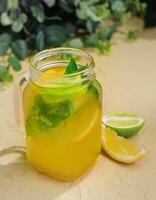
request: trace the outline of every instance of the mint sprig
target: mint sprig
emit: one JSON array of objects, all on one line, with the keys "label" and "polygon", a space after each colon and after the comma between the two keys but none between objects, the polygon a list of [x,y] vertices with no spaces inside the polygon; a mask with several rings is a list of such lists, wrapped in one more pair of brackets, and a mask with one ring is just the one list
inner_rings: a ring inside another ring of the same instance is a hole
[{"label": "mint sprig", "polygon": [[82,71],[86,69],[86,66],[83,66],[81,65],[78,67],[74,59],[72,57],[69,62],[67,68],[66,66],[65,74],[71,74],[76,73]]},{"label": "mint sprig", "polygon": [[71,101],[67,100],[61,102],[55,103],[48,103],[43,99],[42,95],[37,95],[35,98],[33,107],[32,108],[30,115],[26,121],[26,130],[28,135],[30,135],[34,134],[34,129],[36,129],[42,132],[44,131],[48,131],[49,129],[57,127],[59,124],[65,120],[72,114],[73,108]]},{"label": "mint sprig", "polygon": [[66,66],[65,74],[69,74],[76,73],[78,68],[76,63],[74,59],[72,57],[69,62],[67,68]]}]

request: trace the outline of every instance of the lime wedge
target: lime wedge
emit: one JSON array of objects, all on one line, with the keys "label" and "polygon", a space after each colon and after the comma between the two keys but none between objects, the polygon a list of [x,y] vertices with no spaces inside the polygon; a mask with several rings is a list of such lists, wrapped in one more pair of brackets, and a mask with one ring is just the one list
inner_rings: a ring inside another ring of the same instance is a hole
[{"label": "lime wedge", "polygon": [[120,113],[109,113],[105,115],[102,118],[102,122],[106,125],[104,126],[109,127],[116,131],[120,136],[127,137],[131,136],[137,133],[144,125],[144,120],[141,115],[137,114],[129,113],[124,113],[118,112]]}]

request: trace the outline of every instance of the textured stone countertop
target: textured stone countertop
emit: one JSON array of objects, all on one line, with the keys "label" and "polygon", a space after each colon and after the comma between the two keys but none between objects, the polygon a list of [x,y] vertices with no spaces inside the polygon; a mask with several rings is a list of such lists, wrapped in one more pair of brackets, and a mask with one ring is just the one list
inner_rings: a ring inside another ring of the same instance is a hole
[{"label": "textured stone countertop", "polygon": [[[88,200],[156,200],[156,29],[142,31],[138,40],[130,43],[124,40],[117,42],[113,45],[112,53],[108,56],[99,55],[95,52],[91,52],[96,62],[96,71],[97,77],[101,83],[103,88],[103,108],[104,112],[113,111],[124,111],[140,113],[144,115],[146,122],[144,129],[139,134],[131,139],[138,143],[147,150],[147,154],[144,159],[132,165],[126,165],[117,163],[105,156],[100,155],[94,167],[88,172],[86,176],[72,183],[60,182],[49,178],[35,171],[28,165],[24,155],[19,148],[14,146],[24,146],[24,138],[17,130],[13,110],[12,86],[7,86],[4,90],[0,91],[0,200]],[[25,69],[28,68],[28,63],[26,60],[23,64]],[[10,153],[8,152],[19,151],[19,153]]]}]

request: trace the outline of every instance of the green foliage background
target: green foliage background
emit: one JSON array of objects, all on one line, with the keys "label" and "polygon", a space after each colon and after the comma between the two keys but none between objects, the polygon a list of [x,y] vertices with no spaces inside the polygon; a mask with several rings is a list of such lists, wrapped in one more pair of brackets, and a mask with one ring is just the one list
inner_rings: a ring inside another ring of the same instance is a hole
[{"label": "green foliage background", "polygon": [[[116,33],[119,24],[135,15],[142,17],[144,16],[146,8],[146,4],[142,3],[138,0],[0,0],[0,55],[8,55],[8,61],[6,67],[0,63],[0,82],[9,82],[13,78],[10,72],[10,69],[17,71],[21,70],[21,65],[19,61],[24,59],[33,51],[40,51],[46,48],[62,46],[67,46],[76,48],[91,47],[98,48],[101,53],[107,54],[111,47],[110,39],[115,31]],[[131,31],[126,34],[131,39],[135,38],[135,34]]]}]

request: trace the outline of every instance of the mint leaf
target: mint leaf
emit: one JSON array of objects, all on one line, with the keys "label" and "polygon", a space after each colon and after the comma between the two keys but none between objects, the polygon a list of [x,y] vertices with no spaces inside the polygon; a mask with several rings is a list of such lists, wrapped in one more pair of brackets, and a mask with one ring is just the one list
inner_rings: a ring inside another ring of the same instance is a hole
[{"label": "mint leaf", "polygon": [[70,60],[71,56],[67,53],[63,52],[64,53],[60,53],[60,58],[63,60],[68,60],[66,61]]},{"label": "mint leaf", "polygon": [[81,66],[77,69],[77,73],[78,72],[82,71],[86,69],[86,66]]},{"label": "mint leaf", "polygon": [[67,67],[66,66],[65,74],[71,74],[77,72],[77,68],[78,70],[77,65],[74,59],[72,58],[71,58]]},{"label": "mint leaf", "polygon": [[49,103],[47,103],[42,97],[42,95],[37,95],[35,98],[31,113],[26,122],[26,126],[27,134],[29,135],[34,134],[35,131],[33,130],[37,129],[41,131],[41,132],[46,131],[51,128],[54,128],[71,115],[73,108],[72,103],[68,100],[66,100],[61,102],[53,103],[55,102]]},{"label": "mint leaf", "polygon": [[79,72],[84,70],[88,67],[80,65],[78,67],[74,59],[72,58],[71,58],[67,67],[65,71],[65,74],[71,74]]},{"label": "mint leaf", "polygon": [[92,85],[88,87],[88,92],[92,93],[95,97],[99,97],[99,93],[97,88],[93,85]]}]

